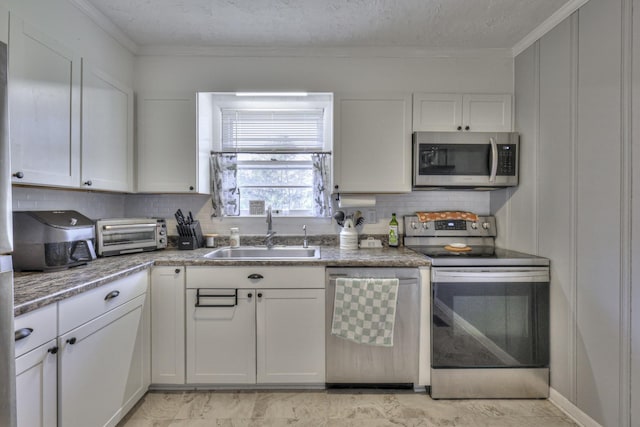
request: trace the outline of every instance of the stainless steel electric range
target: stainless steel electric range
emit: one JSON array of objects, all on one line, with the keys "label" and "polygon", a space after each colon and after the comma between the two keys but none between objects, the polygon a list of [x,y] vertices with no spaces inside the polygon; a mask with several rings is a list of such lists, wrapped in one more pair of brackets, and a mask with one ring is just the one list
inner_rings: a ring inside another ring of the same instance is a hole
[{"label": "stainless steel electric range", "polygon": [[431,310],[431,397],[436,398],[546,398],[549,394],[549,259],[495,247],[496,223],[494,216],[480,216],[465,212],[429,212],[404,217],[406,246],[429,257],[432,263],[431,278],[432,289]]}]

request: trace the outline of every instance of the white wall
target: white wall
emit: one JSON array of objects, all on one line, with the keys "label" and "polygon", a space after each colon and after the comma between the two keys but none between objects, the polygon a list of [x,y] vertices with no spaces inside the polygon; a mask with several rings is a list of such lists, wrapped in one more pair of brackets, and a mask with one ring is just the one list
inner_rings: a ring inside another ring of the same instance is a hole
[{"label": "white wall", "polygon": [[136,58],[134,90],[141,93],[156,92],[180,92],[193,93],[197,91],[293,91],[297,90],[323,92],[374,92],[397,91],[413,92],[417,91],[436,92],[501,92],[512,93],[513,87],[512,58],[439,58],[435,57],[419,58],[315,57],[232,57],[175,55],[177,56],[143,56]]},{"label": "white wall", "polygon": [[509,232],[501,238],[508,247],[532,252],[551,259],[551,384],[554,390],[580,410],[586,425],[621,426],[640,426],[637,409],[632,412],[632,402],[639,403],[638,393],[631,385],[632,378],[638,384],[640,336],[636,328],[640,307],[635,296],[639,276],[632,268],[632,247],[637,247],[639,239],[632,232],[632,225],[638,225],[639,214],[631,206],[631,188],[637,191],[639,162],[630,155],[640,139],[630,120],[633,110],[637,128],[640,100],[637,90],[637,72],[632,86],[631,63],[640,60],[640,38],[632,39],[632,2],[640,6],[640,0],[591,0],[515,59],[516,130],[521,133],[523,146],[521,187],[492,195],[491,207]]},{"label": "white wall", "polygon": [[[237,91],[297,91],[349,93],[396,92],[430,92],[513,93],[513,59],[502,57],[365,57],[354,51],[352,56],[323,56],[283,57],[191,55],[141,56],[136,59],[134,88],[138,96],[152,94],[178,96],[191,95],[198,91],[232,92]],[[465,209],[484,214],[489,212],[489,193],[457,192],[415,192],[403,195],[379,195],[376,210],[377,224],[365,224],[364,233],[385,233],[392,212],[402,215],[429,209]],[[263,219],[236,218],[210,219],[210,202],[205,198],[142,195],[129,198],[127,212],[141,215],[164,216],[171,220],[173,212],[183,203],[193,207],[207,232],[227,233],[230,226],[239,226],[245,233],[262,234],[265,228]],[[275,225],[280,234],[300,234],[300,226],[305,222],[311,234],[336,233],[337,229],[331,221],[320,219],[275,219]],[[142,115],[139,104],[138,116]]]},{"label": "white wall", "polygon": [[29,210],[75,210],[92,219],[107,218],[116,218],[125,216],[125,200],[127,196],[123,194],[114,194],[93,192],[77,190],[78,191],[69,190],[14,186],[12,193],[14,211]]}]

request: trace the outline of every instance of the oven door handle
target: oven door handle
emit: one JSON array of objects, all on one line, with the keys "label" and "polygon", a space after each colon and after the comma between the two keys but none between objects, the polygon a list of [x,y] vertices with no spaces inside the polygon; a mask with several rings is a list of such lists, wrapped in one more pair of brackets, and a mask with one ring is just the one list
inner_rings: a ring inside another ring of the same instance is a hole
[{"label": "oven door handle", "polygon": [[494,271],[496,272],[486,271],[471,272],[467,271],[438,271],[434,270],[433,275],[433,282],[442,283],[461,283],[484,282],[549,282],[549,271],[545,269],[537,271]]},{"label": "oven door handle", "polygon": [[495,183],[497,174],[498,160],[498,149],[497,144],[494,138],[490,137],[489,139],[491,147],[491,165],[490,169],[491,169],[489,180],[490,183]]},{"label": "oven door handle", "polygon": [[132,230],[139,229],[156,228],[158,223],[142,223],[140,224],[107,225],[103,225],[102,229],[106,231],[115,230]]}]

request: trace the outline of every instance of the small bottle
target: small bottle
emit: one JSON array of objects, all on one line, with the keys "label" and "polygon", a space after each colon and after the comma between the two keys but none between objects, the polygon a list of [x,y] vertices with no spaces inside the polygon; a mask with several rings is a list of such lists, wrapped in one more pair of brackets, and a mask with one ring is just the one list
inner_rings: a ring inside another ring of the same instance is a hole
[{"label": "small bottle", "polygon": [[233,228],[230,228],[230,237],[229,241],[230,247],[236,248],[240,246],[240,237],[239,228],[235,227],[231,227]]},{"label": "small bottle", "polygon": [[399,243],[398,230],[399,229],[398,224],[397,218],[395,213],[392,213],[392,217],[390,222],[389,225],[389,246],[392,247],[398,247]]}]

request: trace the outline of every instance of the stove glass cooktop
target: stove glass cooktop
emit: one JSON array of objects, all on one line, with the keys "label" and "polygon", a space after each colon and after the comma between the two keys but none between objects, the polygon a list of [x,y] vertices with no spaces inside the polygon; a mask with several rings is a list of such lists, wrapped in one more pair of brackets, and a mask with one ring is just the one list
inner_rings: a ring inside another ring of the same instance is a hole
[{"label": "stove glass cooktop", "polygon": [[466,246],[472,250],[462,251],[464,250],[450,250],[441,245],[437,246],[426,246],[410,247],[415,251],[423,254],[432,258],[439,257],[495,257],[496,255],[494,246]]},{"label": "stove glass cooktop", "polygon": [[529,265],[549,265],[548,259],[520,252],[498,248],[491,246],[468,246],[472,249],[468,251],[453,251],[446,249],[443,245],[434,246],[409,246],[409,248],[430,258],[433,266],[500,266]]}]

